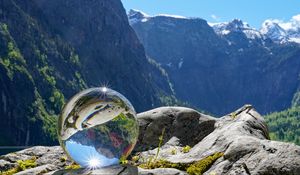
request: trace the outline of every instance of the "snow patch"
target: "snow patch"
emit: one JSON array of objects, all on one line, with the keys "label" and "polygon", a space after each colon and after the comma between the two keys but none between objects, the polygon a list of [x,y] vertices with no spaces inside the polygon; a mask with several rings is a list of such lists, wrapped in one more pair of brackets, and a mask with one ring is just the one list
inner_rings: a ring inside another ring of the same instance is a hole
[{"label": "snow patch", "polygon": [[169,67],[172,67],[172,63],[170,62],[167,64],[165,64]]},{"label": "snow patch", "polygon": [[167,17],[168,17],[180,19],[188,19],[188,18],[183,16],[177,15],[163,14],[159,14],[155,16],[152,17],[160,16]]},{"label": "snow patch", "polygon": [[234,19],[234,20],[230,22],[214,23],[208,23],[214,30],[217,34],[223,36],[223,35],[227,35],[231,32],[243,32],[246,36],[247,38],[252,39],[262,38],[262,36],[259,31],[258,32],[255,28],[251,28],[248,23],[241,21],[243,20],[238,19]]},{"label": "snow patch", "polygon": [[190,19],[188,18],[183,16],[177,15],[164,14],[160,14],[153,16],[151,16],[139,10],[133,9],[132,9],[128,12],[128,16],[129,22],[131,25],[139,22],[147,22],[150,18],[159,17],[166,17],[180,19]]},{"label": "snow patch", "polygon": [[143,12],[138,10],[132,9],[131,9],[128,14],[128,18],[129,22],[131,25],[139,22],[144,22],[149,21],[147,20],[151,17],[150,16]]},{"label": "snow patch", "polygon": [[129,12],[129,17],[131,13],[132,14],[140,14],[144,17],[151,17],[151,16],[142,11],[135,9],[131,9]]},{"label": "snow patch", "polygon": [[289,38],[289,41],[292,42],[299,43],[300,45],[300,38]]},{"label": "snow patch", "polygon": [[178,65],[179,70],[182,66],[184,62],[183,59],[183,58],[181,58],[179,63],[178,64]]}]

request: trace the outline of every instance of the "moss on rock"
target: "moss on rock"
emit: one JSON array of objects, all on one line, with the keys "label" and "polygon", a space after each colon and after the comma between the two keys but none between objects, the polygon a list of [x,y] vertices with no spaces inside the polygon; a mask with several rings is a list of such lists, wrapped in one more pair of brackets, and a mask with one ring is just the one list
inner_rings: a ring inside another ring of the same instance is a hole
[{"label": "moss on rock", "polygon": [[218,152],[205,158],[192,164],[192,165],[187,168],[187,170],[186,170],[189,175],[200,175],[207,171],[216,160],[224,155],[224,153]]},{"label": "moss on rock", "polygon": [[64,169],[77,169],[81,168],[80,165],[76,164],[77,163],[73,163],[64,167],[66,168]]},{"label": "moss on rock", "polygon": [[173,163],[162,159],[151,162],[143,163],[145,164],[140,164],[139,167],[146,169],[165,168],[173,168],[185,171],[190,175],[200,175],[202,174],[210,168],[215,161],[224,155],[225,154],[221,152],[217,152],[200,160],[192,163]]},{"label": "moss on rock", "polygon": [[6,171],[0,172],[1,175],[12,175],[19,172],[23,171],[27,169],[33,168],[37,166],[36,159],[36,157],[32,157],[31,159],[25,160],[18,160],[17,162],[17,166],[13,168]]}]

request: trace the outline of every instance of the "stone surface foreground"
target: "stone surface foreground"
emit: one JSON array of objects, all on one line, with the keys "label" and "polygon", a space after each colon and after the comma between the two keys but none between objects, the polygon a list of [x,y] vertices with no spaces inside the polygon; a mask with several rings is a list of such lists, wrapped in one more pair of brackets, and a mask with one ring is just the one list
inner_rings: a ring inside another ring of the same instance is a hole
[{"label": "stone surface foreground", "polygon": [[[175,163],[190,163],[201,160],[208,156],[218,152],[224,153],[224,156],[219,158],[206,170],[205,175],[217,175],[221,174],[242,175],[257,174],[300,175],[300,147],[293,144],[274,141],[269,140],[268,129],[264,120],[250,105],[246,105],[232,113],[220,118],[216,118],[202,114],[192,109],[180,107],[162,107],[138,114],[138,118],[140,126],[140,133],[139,140],[134,153],[145,159],[155,155],[157,151],[158,139],[161,135],[164,128],[165,130],[162,146],[157,159],[163,159]],[[188,173],[172,168],[160,168],[148,170],[131,166],[116,166],[108,167],[98,170],[86,170],[82,169],[72,170],[63,169],[72,162],[65,160],[65,156],[62,150],[59,146],[49,147],[37,146],[25,150],[0,156],[0,171],[7,170],[15,166],[17,160],[26,160],[36,156],[37,167],[33,168],[17,173],[18,175],[37,174],[53,174],[57,175],[80,174],[110,174],[133,175],[137,174],[146,175],[150,174],[179,175]],[[188,144],[191,148],[186,154],[181,150]]]}]

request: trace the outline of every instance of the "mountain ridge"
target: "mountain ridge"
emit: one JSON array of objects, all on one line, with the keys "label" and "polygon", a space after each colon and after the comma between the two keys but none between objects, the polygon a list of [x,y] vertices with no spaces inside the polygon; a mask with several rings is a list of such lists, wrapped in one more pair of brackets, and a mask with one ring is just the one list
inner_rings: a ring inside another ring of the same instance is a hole
[{"label": "mountain ridge", "polygon": [[[234,19],[229,22],[207,22],[210,26],[214,28],[215,32],[220,35],[226,35],[232,31],[243,31],[247,36],[247,37],[252,39],[259,38],[265,39],[268,38],[275,42],[279,43],[283,43],[292,42],[300,44],[300,35],[298,34],[300,30],[300,23],[294,23],[293,27],[286,27],[284,28],[280,26],[288,24],[278,20],[274,20],[268,19],[263,22],[260,29],[251,28],[249,24],[244,22],[240,19]],[[159,16],[163,16],[172,18],[189,19],[203,19],[198,17],[188,17],[173,15],[166,15],[168,14],[162,15],[158,14],[158,15],[151,16],[141,11],[135,9],[131,9],[128,13],[128,17],[131,25],[135,23],[140,21],[145,22],[151,18],[154,18]],[[292,19],[298,19],[296,14]]]},{"label": "mountain ridge", "polygon": [[[245,103],[252,104],[260,111],[264,114],[274,111],[279,111],[290,107],[295,103],[293,99],[298,99],[297,94],[299,87],[298,74],[299,76],[299,63],[298,59],[300,52],[300,45],[294,42],[282,43],[275,42],[270,38],[264,36],[254,29],[240,20],[233,20],[233,22],[226,23],[214,28],[209,25],[206,21],[200,18],[178,18],[170,16],[146,16],[147,20],[143,20],[143,13],[139,12],[139,21],[134,19],[134,11],[131,11],[131,15],[128,20],[135,20],[135,23],[131,24],[146,49],[146,54],[158,62],[167,72],[173,85],[178,98],[188,102],[206,111],[219,115],[223,115]],[[229,30],[223,34],[216,32],[217,29],[224,30]],[[274,88],[269,90],[269,86]]]}]

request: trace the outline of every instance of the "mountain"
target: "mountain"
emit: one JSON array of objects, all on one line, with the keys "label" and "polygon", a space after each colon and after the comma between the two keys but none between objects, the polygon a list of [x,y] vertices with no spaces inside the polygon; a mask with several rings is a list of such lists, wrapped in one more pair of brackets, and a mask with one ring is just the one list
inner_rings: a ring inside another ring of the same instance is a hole
[{"label": "mountain", "polygon": [[299,78],[300,70],[300,47],[297,43],[291,42],[283,44],[274,41],[269,37],[240,20],[236,19],[230,22],[216,24],[212,24],[200,18],[190,18],[165,15],[150,16],[138,11],[130,10],[128,17],[131,25],[136,32],[140,40],[144,45],[147,55],[157,61],[167,72],[173,85],[177,97],[213,114],[220,115],[226,114],[241,105],[249,103],[253,105],[264,114],[274,111],[280,111],[290,107],[294,104],[298,103]]},{"label": "mountain", "polygon": [[271,39],[276,42],[283,43],[287,42],[289,41],[289,37],[287,35],[286,31],[276,23],[270,20],[266,20],[262,25],[262,27],[260,31],[263,34],[267,36]]},{"label": "mountain", "polygon": [[263,35],[258,31],[255,29],[250,27],[249,24],[243,22],[243,21],[239,19],[235,19],[230,22],[218,23],[209,23],[209,25],[213,27],[214,31],[219,35],[227,35],[231,32],[240,32],[245,34],[248,39],[254,39],[252,40],[259,39],[263,39]]},{"label": "mountain", "polygon": [[289,42],[300,43],[300,15],[295,15],[297,16],[294,16],[288,21],[287,22],[279,20],[274,20],[270,19],[265,21],[262,25],[262,27],[260,30],[260,32],[273,40],[273,41],[281,43],[285,43]]},{"label": "mountain", "polygon": [[63,1],[55,0],[48,1],[44,0],[0,0],[0,107],[0,145],[18,145],[51,144],[56,143],[56,118],[66,100],[84,88],[107,85],[125,95],[133,104],[138,112],[163,104],[160,97],[173,95],[167,76],[157,64],[145,56],[144,48],[129,25],[125,11],[119,0],[94,0],[90,1],[78,0],[67,0]]}]

